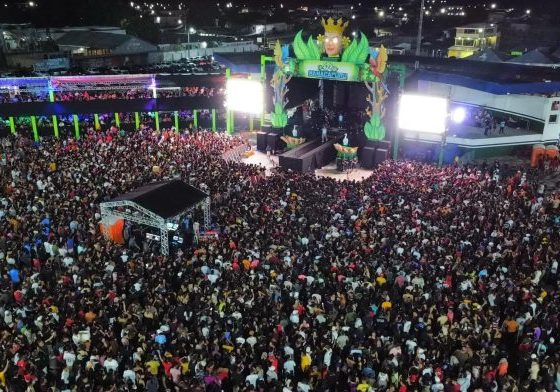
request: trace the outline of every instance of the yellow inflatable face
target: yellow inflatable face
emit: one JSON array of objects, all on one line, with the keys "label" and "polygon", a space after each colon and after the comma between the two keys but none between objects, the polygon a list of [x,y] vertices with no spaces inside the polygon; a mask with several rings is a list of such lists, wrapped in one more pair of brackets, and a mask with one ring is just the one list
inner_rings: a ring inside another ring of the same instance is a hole
[{"label": "yellow inflatable face", "polygon": [[344,23],[342,19],[335,21],[331,17],[326,21],[322,18],[322,25],[325,30],[325,35],[320,37],[324,46],[325,53],[330,57],[335,57],[340,55],[344,47],[345,42],[345,38],[342,34],[348,25],[348,22]]},{"label": "yellow inflatable face", "polygon": [[335,57],[341,54],[342,48],[342,34],[332,33],[326,32],[324,41],[325,53],[330,57]]}]

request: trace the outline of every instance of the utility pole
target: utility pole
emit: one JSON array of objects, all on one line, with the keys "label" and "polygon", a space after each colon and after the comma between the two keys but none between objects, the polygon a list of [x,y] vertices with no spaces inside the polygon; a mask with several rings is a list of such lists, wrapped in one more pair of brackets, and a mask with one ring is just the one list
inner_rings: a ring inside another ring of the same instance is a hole
[{"label": "utility pole", "polygon": [[263,46],[265,49],[266,51],[267,47],[266,43],[267,35],[267,22],[268,10],[267,13],[265,15],[264,24],[263,41]]},{"label": "utility pole", "polygon": [[420,56],[421,52],[422,31],[423,27],[424,9],[425,0],[421,0],[420,13],[419,17],[418,30],[417,40],[416,47],[416,56]]}]

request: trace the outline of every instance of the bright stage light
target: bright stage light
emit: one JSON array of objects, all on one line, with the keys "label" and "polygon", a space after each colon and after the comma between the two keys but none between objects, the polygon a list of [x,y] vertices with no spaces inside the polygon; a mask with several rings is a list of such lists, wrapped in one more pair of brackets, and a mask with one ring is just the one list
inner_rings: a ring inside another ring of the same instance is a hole
[{"label": "bright stage light", "polygon": [[399,128],[403,130],[410,131],[432,133],[441,134],[445,132],[446,126],[446,122],[448,111],[448,103],[447,99],[438,97],[414,95],[401,95],[399,106],[398,122]]},{"label": "bright stage light", "polygon": [[226,105],[229,110],[252,114],[261,114],[263,111],[264,93],[262,84],[258,81],[243,79],[229,79],[226,84]]},{"label": "bright stage light", "polygon": [[466,110],[462,107],[456,107],[452,112],[451,117],[453,121],[454,122],[458,124],[462,123],[465,120],[466,116]]}]

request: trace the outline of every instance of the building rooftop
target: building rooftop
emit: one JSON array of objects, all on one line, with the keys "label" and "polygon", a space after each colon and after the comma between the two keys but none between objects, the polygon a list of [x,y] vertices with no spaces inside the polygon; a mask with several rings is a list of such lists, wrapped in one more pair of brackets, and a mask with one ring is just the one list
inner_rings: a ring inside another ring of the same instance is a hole
[{"label": "building rooftop", "polygon": [[66,33],[56,40],[56,44],[63,46],[71,46],[102,49],[114,49],[131,39],[131,36],[121,34],[117,34],[84,30],[85,31],[74,31]]},{"label": "building rooftop", "polygon": [[495,27],[495,24],[491,23],[471,23],[469,24],[456,27],[457,28],[486,28]]}]

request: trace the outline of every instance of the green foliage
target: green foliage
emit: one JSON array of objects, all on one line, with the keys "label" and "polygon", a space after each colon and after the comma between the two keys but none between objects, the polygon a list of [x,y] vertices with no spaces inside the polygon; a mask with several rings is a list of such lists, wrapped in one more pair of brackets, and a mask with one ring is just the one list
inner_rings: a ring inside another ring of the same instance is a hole
[{"label": "green foliage", "polygon": [[293,44],[294,53],[298,59],[303,60],[307,59],[309,56],[307,45],[305,43],[302,38],[302,30],[300,30],[296,35]]},{"label": "green foliage", "polygon": [[337,153],[337,157],[344,160],[350,160],[354,159],[357,155],[357,153],[346,153],[338,151]]},{"label": "green foliage", "polygon": [[310,57],[309,59],[312,60],[320,60],[321,56],[321,52],[315,40],[310,36],[308,40],[307,45],[308,53]]},{"label": "green foliage", "polygon": [[369,54],[369,42],[365,34],[361,33],[360,41],[354,38],[352,42],[348,48],[343,52],[342,56],[341,61],[356,64],[364,64]]},{"label": "green foliage", "polygon": [[364,132],[368,140],[377,140],[375,141],[383,140],[385,137],[386,131],[384,126],[382,122],[380,114],[376,113],[371,116],[369,121],[365,124],[364,128]]},{"label": "green foliage", "polygon": [[370,65],[371,64],[365,63],[361,65],[361,81],[366,82],[374,83],[378,81],[379,79],[373,72]]},{"label": "green foliage", "polygon": [[354,54],[356,51],[358,45],[356,39],[353,39],[351,44],[345,49],[342,55],[341,61],[344,62],[353,62],[352,59],[354,59]]},{"label": "green foliage", "polygon": [[321,56],[321,53],[318,46],[313,37],[309,37],[307,44],[304,41],[302,37],[302,29],[296,35],[293,44],[294,53],[299,60],[319,60]]},{"label": "green foliage", "polygon": [[282,104],[278,103],[276,103],[274,107],[274,112],[272,112],[270,116],[271,118],[271,123],[274,128],[283,128],[287,125],[288,121],[288,117],[286,112],[284,110]]}]

